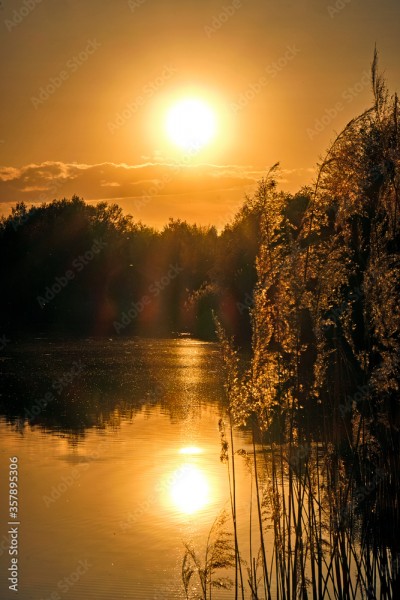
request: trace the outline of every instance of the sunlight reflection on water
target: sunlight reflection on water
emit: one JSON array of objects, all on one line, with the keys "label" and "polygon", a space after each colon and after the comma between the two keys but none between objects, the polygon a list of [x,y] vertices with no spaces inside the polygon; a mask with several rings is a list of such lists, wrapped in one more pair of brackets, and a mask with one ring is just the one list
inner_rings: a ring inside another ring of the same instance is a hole
[{"label": "sunlight reflection on water", "polygon": [[189,464],[184,464],[181,469],[181,477],[172,485],[170,495],[172,501],[175,506],[184,513],[189,514],[193,514],[201,509],[209,503],[210,493],[210,487],[206,475],[199,468]]},{"label": "sunlight reflection on water", "polygon": [[[21,469],[20,494],[23,519],[23,545],[20,564],[22,573],[19,600],[47,598],[53,591],[57,593],[59,582],[73,572],[80,560],[88,560],[91,567],[74,585],[72,596],[75,600],[106,600],[119,597],[129,600],[152,600],[157,595],[164,600],[184,599],[180,573],[185,541],[202,544],[215,518],[227,504],[229,497],[226,466],[219,462],[220,444],[217,422],[221,415],[222,386],[219,373],[214,370],[218,355],[216,345],[192,340],[136,341],[113,344],[114,376],[121,370],[121,380],[127,381],[127,369],[134,384],[129,392],[101,395],[99,391],[74,381],[77,404],[67,404],[63,411],[82,411],[81,421],[93,423],[84,429],[65,429],[57,423],[58,415],[51,415],[52,421],[42,425],[40,419],[16,428],[0,416],[0,457],[3,463],[8,455],[19,455]],[[109,347],[102,349],[93,342],[91,347],[65,344],[62,348],[67,365],[87,351],[85,365],[104,356],[107,364],[111,361]],[[147,403],[142,401],[151,383],[160,386],[161,393]],[[4,520],[5,483],[0,481],[0,515]],[[33,346],[32,351],[39,361],[46,344]],[[7,589],[2,555],[0,585],[2,591]],[[215,592],[215,600],[226,597],[224,593]],[[39,374],[46,370],[37,363],[36,369]],[[46,363],[47,375],[51,376],[51,364]],[[28,379],[25,390],[28,395],[30,383]],[[1,600],[14,597],[6,593]],[[131,351],[127,360],[126,348]]]}]

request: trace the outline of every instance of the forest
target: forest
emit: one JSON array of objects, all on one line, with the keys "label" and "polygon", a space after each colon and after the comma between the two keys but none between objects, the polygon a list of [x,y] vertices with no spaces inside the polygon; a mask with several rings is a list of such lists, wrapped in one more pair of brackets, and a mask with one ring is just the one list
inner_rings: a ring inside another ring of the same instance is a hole
[{"label": "forest", "polygon": [[[29,208],[23,203],[16,204],[9,216],[0,222],[1,278],[6,284],[1,299],[1,330],[8,332],[49,331],[72,335],[150,335],[165,336],[180,332],[187,332],[205,339],[215,337],[211,310],[215,310],[230,333],[244,344],[251,338],[249,313],[253,300],[253,291],[257,278],[255,260],[261,239],[260,224],[265,201],[263,192],[247,199],[235,218],[219,233],[212,227],[202,227],[172,218],[161,232],[136,222],[117,205],[102,202],[93,207],[77,196]],[[283,214],[294,229],[298,228],[309,201],[309,191],[305,190],[295,196],[280,193]]]}]

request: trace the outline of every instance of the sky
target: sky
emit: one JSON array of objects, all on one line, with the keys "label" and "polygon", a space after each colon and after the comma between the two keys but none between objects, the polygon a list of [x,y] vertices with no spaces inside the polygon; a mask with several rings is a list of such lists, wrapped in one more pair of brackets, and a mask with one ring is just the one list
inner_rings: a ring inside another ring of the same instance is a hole
[{"label": "sky", "polygon": [[[400,2],[394,0],[144,0],[4,0],[0,2],[0,51],[3,75],[0,80],[2,110],[0,116],[0,214],[9,214],[11,207],[22,200],[29,205],[77,195],[92,203],[102,200],[116,202],[138,221],[160,228],[172,217],[223,228],[273,164],[280,161],[279,188],[292,193],[313,182],[316,166],[332,140],[350,119],[371,105],[370,69],[375,43],[379,52],[380,66],[391,92],[400,91]],[[200,149],[179,148],[166,132],[168,110],[187,97],[201,101],[214,113],[215,137]]]}]

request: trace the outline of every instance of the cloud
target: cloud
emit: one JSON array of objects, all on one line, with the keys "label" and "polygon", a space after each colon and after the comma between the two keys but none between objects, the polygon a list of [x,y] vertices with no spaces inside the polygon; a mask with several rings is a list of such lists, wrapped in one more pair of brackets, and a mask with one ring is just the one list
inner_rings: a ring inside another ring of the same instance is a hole
[{"label": "cloud", "polygon": [[[234,166],[196,165],[195,166],[176,163],[147,163],[136,165],[105,163],[92,165],[72,163],[46,162],[40,164],[30,164],[19,169],[12,167],[4,167],[0,169],[0,202],[20,201],[39,202],[44,200],[37,197],[36,191],[47,191],[49,200],[62,195],[67,197],[73,193],[83,196],[88,200],[103,198],[104,187],[117,188],[114,194],[110,189],[110,197],[133,197],[146,195],[155,185],[159,187],[159,194],[190,192],[195,183],[203,189],[211,189],[253,185],[256,181],[255,174],[241,167]],[[258,178],[263,175],[259,172]]]},{"label": "cloud", "polygon": [[[268,171],[246,166],[201,164],[181,164],[164,161],[156,162],[146,162],[137,165],[119,164],[108,162],[97,164],[66,163],[55,161],[48,161],[40,164],[30,164],[20,168],[8,167],[0,167],[0,208],[3,214],[7,214],[16,203],[23,201],[29,205],[47,202],[76,194],[91,203],[105,200],[118,203],[136,218],[150,224],[158,226],[170,217],[183,218],[200,223],[210,223],[227,219],[243,202],[246,194],[251,194],[255,189],[258,182]],[[287,179],[291,174],[287,171],[282,173],[283,179]]]}]

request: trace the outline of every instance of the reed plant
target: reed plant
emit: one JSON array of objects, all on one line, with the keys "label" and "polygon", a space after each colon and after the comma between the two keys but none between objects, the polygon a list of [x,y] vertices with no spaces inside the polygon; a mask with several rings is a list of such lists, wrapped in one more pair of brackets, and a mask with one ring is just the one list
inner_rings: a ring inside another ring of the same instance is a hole
[{"label": "reed plant", "polygon": [[[259,600],[359,600],[394,600],[400,597],[399,488],[400,446],[399,363],[400,349],[400,262],[399,193],[400,155],[397,95],[390,96],[377,68],[378,57],[375,51],[371,73],[373,106],[348,124],[332,144],[320,166],[314,189],[302,190],[308,198],[301,220],[291,218],[290,197],[276,190],[275,165],[256,191],[256,205],[262,208],[261,241],[257,259],[257,281],[251,313],[253,335],[250,361],[244,372],[240,367],[240,354],[217,319],[216,324],[224,368],[228,413],[227,424],[220,423],[222,459],[227,463],[233,533],[231,564],[234,574],[232,598]],[[245,459],[250,474],[248,557],[242,554],[237,505],[237,461]],[[233,430],[242,427],[252,432],[252,453],[235,448]],[[204,588],[202,600],[212,597]]]}]

